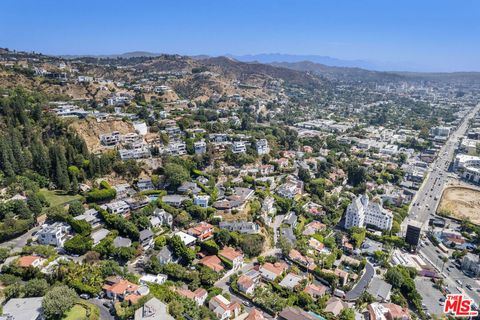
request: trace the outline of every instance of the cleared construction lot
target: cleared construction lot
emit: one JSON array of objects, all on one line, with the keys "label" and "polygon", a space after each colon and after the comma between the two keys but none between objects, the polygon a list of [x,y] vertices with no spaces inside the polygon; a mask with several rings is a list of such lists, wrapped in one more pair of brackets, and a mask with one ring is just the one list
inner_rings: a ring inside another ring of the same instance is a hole
[{"label": "cleared construction lot", "polygon": [[437,212],[442,213],[448,213],[452,218],[461,219],[459,220],[469,219],[472,223],[480,225],[480,191],[476,189],[465,187],[449,187],[444,190]]}]

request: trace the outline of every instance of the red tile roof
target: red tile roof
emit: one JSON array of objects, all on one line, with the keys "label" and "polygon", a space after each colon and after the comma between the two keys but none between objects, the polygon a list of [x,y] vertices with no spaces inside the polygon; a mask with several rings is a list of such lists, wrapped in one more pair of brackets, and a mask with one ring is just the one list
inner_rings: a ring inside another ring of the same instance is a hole
[{"label": "red tile roof", "polygon": [[258,309],[254,308],[253,308],[249,314],[245,319],[246,320],[261,320],[265,319],[262,313]]},{"label": "red tile roof", "polygon": [[221,271],[225,268],[221,265],[221,261],[217,256],[213,255],[210,255],[212,256],[207,256],[203,258],[199,261],[199,263],[217,272],[220,271]]},{"label": "red tile roof", "polygon": [[205,239],[213,235],[213,226],[210,224],[206,222],[200,222],[199,224],[194,227],[190,228],[189,228],[187,232],[191,235],[195,236],[201,239]]},{"label": "red tile roof", "polygon": [[21,267],[27,267],[32,266],[33,263],[39,259],[44,259],[38,256],[23,256],[18,259],[18,266]]},{"label": "red tile roof", "polygon": [[277,262],[274,264],[267,262],[261,267],[277,275],[278,277],[284,271],[288,269],[288,267],[286,264]]},{"label": "red tile roof", "polygon": [[252,279],[249,277],[245,275],[243,275],[238,278],[237,283],[240,287],[241,286],[246,289],[251,287],[254,283]]},{"label": "red tile roof", "polygon": [[137,290],[139,286],[129,281],[124,279],[121,279],[116,282],[110,285],[106,283],[103,287],[104,290],[112,292],[118,295],[119,294],[121,295],[128,291],[129,292],[133,292]]},{"label": "red tile roof", "polygon": [[231,247],[224,247],[223,249],[219,251],[219,255],[231,261],[232,261],[241,256],[243,256],[243,254],[239,251],[238,251]]}]

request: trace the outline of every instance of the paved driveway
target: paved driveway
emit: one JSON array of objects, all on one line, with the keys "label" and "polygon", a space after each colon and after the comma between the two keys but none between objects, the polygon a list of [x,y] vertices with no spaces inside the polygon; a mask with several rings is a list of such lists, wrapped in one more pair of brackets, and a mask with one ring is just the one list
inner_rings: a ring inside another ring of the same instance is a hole
[{"label": "paved driveway", "polygon": [[103,304],[104,300],[98,299],[90,299],[87,301],[95,305],[99,308],[100,314],[100,319],[105,320],[114,320],[115,318],[111,315],[109,311]]}]

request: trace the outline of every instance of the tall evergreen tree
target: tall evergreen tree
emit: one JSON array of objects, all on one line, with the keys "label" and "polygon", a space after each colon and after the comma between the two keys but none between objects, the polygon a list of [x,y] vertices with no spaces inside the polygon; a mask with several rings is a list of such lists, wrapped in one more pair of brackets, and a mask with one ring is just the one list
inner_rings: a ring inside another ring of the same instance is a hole
[{"label": "tall evergreen tree", "polygon": [[71,180],[71,186],[70,190],[72,194],[77,194],[79,192],[79,188],[77,176],[74,174],[73,173]]},{"label": "tall evergreen tree", "polygon": [[46,177],[48,177],[50,172],[50,160],[47,152],[46,149],[40,141],[39,139],[36,139],[32,145],[31,149],[32,157],[32,161],[33,169],[40,174]]},{"label": "tall evergreen tree", "polygon": [[20,134],[17,129],[12,129],[9,136],[10,136],[10,140],[12,153],[15,160],[16,166],[16,172],[19,173],[23,173],[26,167],[25,161],[20,140],[21,139]]}]

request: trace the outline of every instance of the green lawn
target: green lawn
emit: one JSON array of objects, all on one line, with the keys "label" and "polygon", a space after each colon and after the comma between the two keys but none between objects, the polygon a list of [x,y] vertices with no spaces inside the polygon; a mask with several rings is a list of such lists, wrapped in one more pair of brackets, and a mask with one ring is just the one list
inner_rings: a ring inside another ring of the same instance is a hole
[{"label": "green lawn", "polygon": [[50,204],[52,207],[60,205],[65,205],[65,204],[74,200],[78,200],[81,199],[81,195],[71,195],[67,194],[62,191],[54,190],[42,189],[38,192],[43,195]]},{"label": "green lawn", "polygon": [[64,319],[65,320],[80,320],[87,319],[87,312],[85,308],[83,306],[76,304],[65,314]]}]

